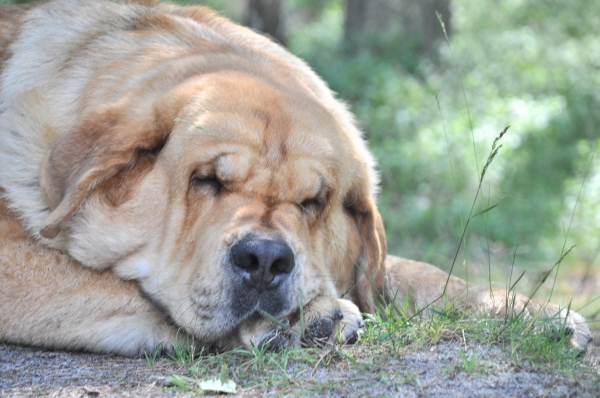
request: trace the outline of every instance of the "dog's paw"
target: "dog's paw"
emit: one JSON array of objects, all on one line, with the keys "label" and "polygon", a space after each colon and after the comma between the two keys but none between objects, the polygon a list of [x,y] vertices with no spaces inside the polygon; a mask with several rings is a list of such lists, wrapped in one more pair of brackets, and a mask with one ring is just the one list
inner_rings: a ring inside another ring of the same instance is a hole
[{"label": "dog's paw", "polygon": [[361,313],[356,305],[349,301],[344,299],[330,299],[321,297],[316,299],[307,306],[304,317],[306,326],[302,333],[302,343],[306,346],[322,347],[336,343],[349,344],[354,344],[358,339],[360,331],[364,324]]},{"label": "dog's paw", "polygon": [[264,331],[266,332],[260,334],[260,338],[255,345],[259,347],[265,347],[270,350],[276,351],[280,351],[286,348],[295,348],[300,347],[300,334],[295,330],[291,328],[288,320],[283,320],[279,324],[271,323],[271,329]]},{"label": "dog's paw", "polygon": [[287,319],[276,321],[268,317],[254,317],[239,327],[235,335],[228,335],[217,343],[219,349],[226,350],[244,347],[249,349],[255,347],[276,351],[280,351],[286,348],[298,348],[301,346],[300,341],[300,333],[291,327]]},{"label": "dog's paw", "polygon": [[506,291],[495,287],[491,295],[488,287],[484,285],[476,285],[469,288],[468,294],[461,297],[459,302],[467,308],[474,310],[474,315],[489,315],[495,318],[510,316],[522,316],[527,320],[535,321],[536,329],[541,332],[548,332],[560,339],[566,338],[574,348],[584,352],[593,339],[591,332],[583,316],[576,312],[552,303],[532,299],[522,294]]},{"label": "dog's paw", "polygon": [[340,341],[349,344],[353,344],[357,342],[361,331],[365,324],[358,308],[355,304],[347,300],[340,299],[338,301],[341,309],[344,315],[339,324]]},{"label": "dog's paw", "polygon": [[561,308],[557,305],[548,303],[544,309],[551,322],[553,333],[559,336],[568,338],[571,345],[575,348],[583,352],[585,352],[589,344],[594,340],[591,332],[584,317],[574,311]]},{"label": "dog's paw", "polygon": [[235,336],[228,336],[217,344],[223,349],[229,349],[242,346],[249,347],[265,347],[270,350],[279,351],[286,348],[309,347],[323,347],[336,344],[353,344],[358,340],[361,329],[365,326],[362,316],[357,306],[348,300],[318,297],[299,310],[283,320],[275,320],[268,317],[256,317],[249,320],[239,328]]}]

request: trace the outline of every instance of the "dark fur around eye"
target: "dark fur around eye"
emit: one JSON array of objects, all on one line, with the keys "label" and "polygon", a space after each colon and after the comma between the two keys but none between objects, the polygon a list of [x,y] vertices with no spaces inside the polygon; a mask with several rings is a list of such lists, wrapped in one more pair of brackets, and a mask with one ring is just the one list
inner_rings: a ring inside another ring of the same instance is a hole
[{"label": "dark fur around eye", "polygon": [[200,189],[207,190],[215,194],[219,193],[223,188],[222,184],[216,177],[212,176],[194,176],[189,183],[193,186]]},{"label": "dark fur around eye", "polygon": [[304,211],[320,210],[325,206],[325,202],[322,199],[318,198],[312,198],[304,201],[299,204],[299,207]]}]

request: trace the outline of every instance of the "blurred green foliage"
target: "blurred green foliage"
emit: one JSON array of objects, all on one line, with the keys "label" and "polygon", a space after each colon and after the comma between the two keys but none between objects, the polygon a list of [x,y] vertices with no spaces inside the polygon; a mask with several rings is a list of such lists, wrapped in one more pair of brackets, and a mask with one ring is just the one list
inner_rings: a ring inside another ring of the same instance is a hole
[{"label": "blurred green foliage", "polygon": [[[498,203],[498,207],[471,222],[467,240],[473,255],[485,258],[489,249],[508,263],[518,244],[520,257],[541,263],[559,256],[577,197],[599,133],[600,117],[599,75],[600,59],[600,1],[518,0],[501,1],[453,0],[453,33],[450,44],[440,42],[439,55],[434,60],[418,58],[400,29],[365,38],[350,55],[342,50],[343,1],[326,1],[319,16],[291,31],[290,49],[309,62],[340,96],[351,104],[379,162],[383,188],[379,203],[386,225],[391,252],[449,267],[474,197],[480,172],[494,137],[506,126],[511,125],[500,153],[488,171],[476,212]],[[571,259],[589,259],[590,253],[598,251],[598,162],[594,161],[567,238],[567,245],[578,244]],[[296,13],[311,5],[311,1],[293,0],[291,10]]]}]

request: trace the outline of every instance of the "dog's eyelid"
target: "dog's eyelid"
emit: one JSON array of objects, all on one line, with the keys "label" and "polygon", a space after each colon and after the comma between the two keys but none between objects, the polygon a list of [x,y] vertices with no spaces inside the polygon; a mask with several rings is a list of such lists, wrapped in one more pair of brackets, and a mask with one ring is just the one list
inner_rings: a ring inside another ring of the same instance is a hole
[{"label": "dog's eyelid", "polygon": [[161,141],[159,144],[153,147],[146,148],[142,147],[136,149],[137,157],[157,157],[164,147],[166,142],[167,141]]},{"label": "dog's eyelid", "polygon": [[210,168],[205,168],[203,169],[197,170],[192,173],[191,179],[197,178],[198,179],[207,179],[211,178],[216,179],[217,177],[215,172],[214,169]]},{"label": "dog's eyelid", "polygon": [[309,206],[320,207],[324,206],[324,201],[317,197],[318,198],[314,198],[308,199],[302,202],[301,204],[306,207]]},{"label": "dog's eyelid", "polygon": [[323,178],[320,178],[320,185],[319,192],[314,196],[304,200],[298,203],[299,207],[304,211],[313,210],[322,210],[326,205],[333,194],[333,190],[330,185],[325,182]]},{"label": "dog's eyelid", "polygon": [[190,184],[191,185],[201,188],[211,189],[215,193],[219,193],[224,187],[223,183],[219,180],[214,173],[209,173],[195,174],[191,177]]},{"label": "dog's eyelid", "polygon": [[313,198],[307,199],[301,202],[299,202],[299,206],[303,211],[316,210],[320,210],[325,207],[325,201],[321,194],[318,196]]}]

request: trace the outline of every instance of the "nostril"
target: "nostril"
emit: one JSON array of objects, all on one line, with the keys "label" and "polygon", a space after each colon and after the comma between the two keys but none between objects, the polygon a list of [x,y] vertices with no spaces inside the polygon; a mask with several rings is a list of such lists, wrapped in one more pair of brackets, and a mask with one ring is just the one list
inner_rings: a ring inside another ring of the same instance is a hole
[{"label": "nostril", "polygon": [[274,274],[287,274],[291,272],[293,268],[294,264],[294,259],[293,254],[289,248],[286,248],[288,252],[284,253],[277,259],[273,263],[270,268],[270,272]]},{"label": "nostril", "polygon": [[246,268],[251,271],[256,270],[259,268],[259,261],[257,257],[255,256],[250,256],[250,262],[248,267]]},{"label": "nostril", "polygon": [[231,248],[232,261],[234,266],[242,272],[241,275],[245,283],[249,286],[261,291],[265,289],[271,290],[276,288],[280,284],[287,274],[290,274],[294,266],[294,255],[291,249],[285,242],[278,240],[256,239],[248,238],[240,241]]},{"label": "nostril", "polygon": [[236,250],[236,247],[234,247],[233,252],[234,263],[240,268],[250,272],[257,270],[259,267],[259,261],[257,256],[244,250]]},{"label": "nostril", "polygon": [[285,273],[286,272],[282,270],[284,267],[281,260],[276,260],[272,265],[270,269],[270,272],[274,274],[283,273]]}]

